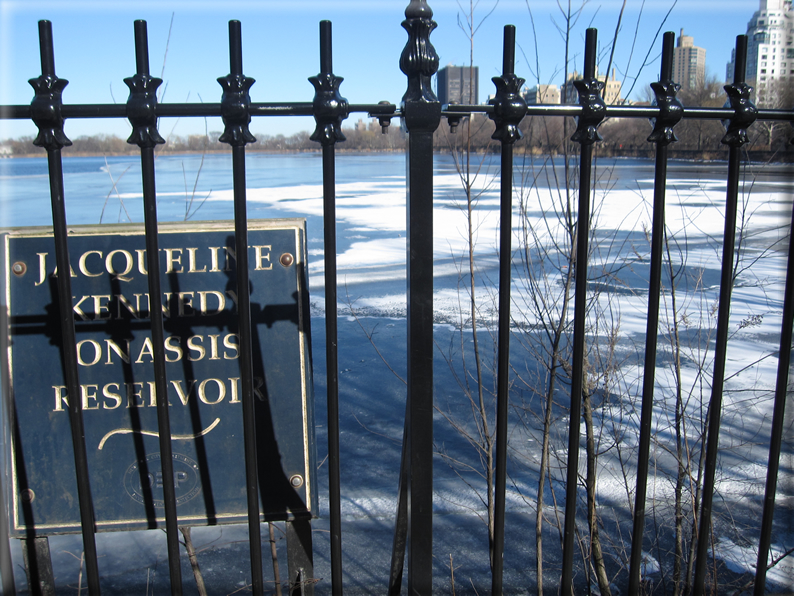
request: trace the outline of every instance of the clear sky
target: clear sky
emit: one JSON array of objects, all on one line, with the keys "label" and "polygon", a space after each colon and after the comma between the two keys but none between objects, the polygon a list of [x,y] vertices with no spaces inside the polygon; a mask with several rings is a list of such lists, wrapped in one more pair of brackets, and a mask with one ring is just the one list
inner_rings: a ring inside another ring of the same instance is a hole
[{"label": "clear sky", "polygon": [[[164,78],[165,102],[218,102],[222,91],[215,79],[229,73],[228,20],[241,20],[245,74],[257,80],[250,92],[253,102],[312,101],[314,91],[307,78],[319,73],[319,20],[327,19],[333,22],[334,73],[344,78],[340,93],[352,103],[376,103],[383,99],[399,104],[406,84],[397,62],[408,37],[401,25],[408,0],[0,0],[0,104],[28,104],[34,94],[27,80],[40,74],[37,20],[52,20],[57,75],[70,81],[64,92],[64,103],[123,103],[129,92],[122,79],[135,73],[133,20],[147,20],[152,75]],[[618,79],[624,80],[624,96],[636,80],[630,99],[644,99],[648,83],[659,78],[660,30],[693,35],[695,44],[707,49],[707,71],[722,80],[737,35],[745,32],[747,22],[758,7],[758,0],[626,0],[614,63]],[[517,26],[517,72],[529,84],[563,82],[564,44],[559,29],[565,25],[560,5],[567,9],[568,0],[499,0],[480,0],[474,4],[476,25],[485,17],[474,38],[474,63],[480,71],[480,102],[495,89],[489,78],[500,74],[503,25]],[[438,27],[430,37],[443,66],[469,64],[469,39],[457,23],[465,24],[470,0],[429,0]],[[605,68],[623,0],[591,0],[585,3],[572,31],[569,70],[582,70],[584,30],[590,26],[599,28],[600,66]],[[250,127],[255,134],[287,134],[314,128],[309,118],[256,118]],[[102,133],[125,135],[130,128],[124,120],[87,120],[66,122],[66,136]],[[161,120],[160,133],[185,135],[204,132],[204,120],[195,119]],[[33,122],[0,121],[0,139],[36,133]],[[219,117],[206,123],[209,131],[222,130]],[[582,0],[570,0],[573,11],[582,6]],[[365,116],[352,114],[348,125]],[[649,64],[641,70],[647,55]]]}]

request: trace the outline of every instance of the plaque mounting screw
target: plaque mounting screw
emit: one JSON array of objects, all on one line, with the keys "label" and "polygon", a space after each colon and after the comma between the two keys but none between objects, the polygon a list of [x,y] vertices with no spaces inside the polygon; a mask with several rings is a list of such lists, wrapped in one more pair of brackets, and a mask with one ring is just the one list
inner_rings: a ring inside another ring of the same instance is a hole
[{"label": "plaque mounting screw", "polygon": [[280,262],[282,266],[286,267],[290,267],[293,263],[294,262],[294,258],[292,254],[288,253],[285,253],[280,256],[279,262]]},{"label": "plaque mounting screw", "polygon": [[20,276],[24,275],[26,272],[26,263],[19,261],[21,262],[15,262],[12,267],[12,270],[15,275]]},{"label": "plaque mounting screw", "polygon": [[22,500],[27,503],[33,502],[35,498],[35,492],[31,489],[25,489],[20,492],[20,496]]},{"label": "plaque mounting screw", "polygon": [[297,474],[290,477],[290,483],[293,488],[300,488],[303,484],[304,481],[302,476]]}]

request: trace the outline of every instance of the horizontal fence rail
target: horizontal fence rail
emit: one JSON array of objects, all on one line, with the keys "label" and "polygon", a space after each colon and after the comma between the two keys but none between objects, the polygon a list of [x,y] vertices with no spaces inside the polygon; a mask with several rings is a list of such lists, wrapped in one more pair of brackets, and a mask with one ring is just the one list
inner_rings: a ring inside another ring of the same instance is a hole
[{"label": "horizontal fence rail", "polygon": [[[794,110],[756,109],[744,78],[748,39],[737,37],[735,80],[726,87],[730,105],[723,108],[686,107],[675,97],[680,87],[672,81],[673,33],[664,34],[660,79],[652,85],[656,106],[604,105],[603,82],[596,77],[597,31],[587,29],[582,80],[575,81],[579,105],[528,105],[519,93],[524,80],[515,75],[515,27],[504,29],[502,75],[493,78],[497,93],[487,105],[441,105],[430,84],[439,62],[429,36],[437,24],[425,0],[411,0],[403,24],[409,39],[398,62],[408,81],[401,103],[351,104],[339,93],[342,79],[333,73],[331,23],[320,22],[320,73],[308,79],[316,91],[312,102],[256,103],[249,96],[255,81],[242,73],[241,23],[229,22],[230,73],[218,80],[223,90],[220,103],[158,103],[155,95],[161,80],[150,76],[145,21],[134,22],[137,73],[125,81],[131,90],[127,104],[63,105],[61,95],[67,82],[55,74],[51,23],[39,22],[42,74],[30,81],[36,93],[31,105],[0,106],[0,119],[32,119],[40,130],[34,144],[46,150],[58,271],[70,271],[61,150],[72,144],[63,132],[66,119],[128,118],[133,130],[128,142],[140,146],[149,290],[151,296],[161,296],[154,147],[165,142],[156,130],[159,117],[222,117],[225,129],[219,140],[229,145],[232,158],[242,413],[252,593],[264,594],[257,462],[253,340],[250,303],[246,198],[246,145],[255,141],[249,129],[252,118],[276,116],[314,116],[316,128],[311,138],[322,148],[329,495],[332,594],[343,594],[338,358],[335,145],[345,141],[341,125],[352,113],[368,113],[386,127],[391,119],[400,118],[407,133],[407,398],[400,469],[394,471],[397,499],[390,575],[383,582],[390,594],[400,594],[406,554],[409,594],[430,594],[433,587],[433,434],[434,427],[433,312],[433,136],[443,117],[456,125],[460,118],[483,113],[495,123],[493,138],[500,143],[500,198],[498,352],[494,495],[492,594],[503,593],[506,482],[509,442],[512,231],[514,145],[521,137],[520,122],[537,116],[572,117],[578,119],[571,140],[579,144],[573,341],[560,593],[585,593],[576,581],[577,534],[582,522],[576,506],[582,492],[579,465],[586,361],[588,274],[594,154],[602,138],[598,127],[608,118],[653,119],[653,130],[647,140],[656,147],[648,304],[628,594],[642,590],[642,567],[665,231],[665,202],[669,148],[676,140],[674,127],[684,119],[724,120],[729,153],[714,371],[711,386],[706,454],[700,502],[697,552],[692,589],[695,594],[705,593],[712,506],[715,488],[736,240],[736,216],[743,145],[747,144],[747,129],[757,121],[794,122]],[[773,420],[754,594],[764,593],[785,416],[794,312],[794,253],[789,250]],[[89,594],[100,594],[100,577],[81,399],[70,399],[69,412]],[[157,414],[164,487],[164,502],[171,591],[181,595],[182,585],[168,402],[158,399]],[[80,395],[72,292],[68,274],[57,276],[63,368],[70,396]],[[313,594],[311,560],[304,560],[296,545],[307,540],[305,520],[297,520],[289,535],[288,550],[301,563],[290,564],[290,585]],[[157,395],[167,395],[163,312],[152,308],[151,327]],[[0,561],[4,593],[14,593],[5,503],[0,500],[2,511]],[[29,533],[26,547],[34,559],[35,532]],[[597,531],[594,520],[587,519],[588,534]]]},{"label": "horizontal fence rail", "polygon": [[[222,117],[221,104],[205,103],[198,104],[184,103],[157,103],[153,111],[157,118],[194,117]],[[60,108],[63,119],[126,118],[126,106],[119,104],[99,104],[93,105],[65,104]],[[253,117],[315,116],[314,103],[285,104],[252,102],[249,107],[249,114]],[[657,118],[661,112],[660,107],[640,106],[606,105],[604,109],[605,118]],[[375,104],[348,104],[348,114],[363,113],[376,117],[399,118],[403,116],[403,110],[388,102]],[[526,116],[560,116],[579,117],[583,111],[582,105],[539,105],[526,105]],[[682,113],[682,119],[725,120],[735,114],[735,109],[727,107],[715,108],[685,106]],[[482,113],[492,116],[496,108],[492,105],[447,104],[442,106],[441,115],[445,117]],[[31,119],[31,105],[0,106],[0,119]],[[791,110],[757,108],[758,120],[773,121],[791,121]]]}]

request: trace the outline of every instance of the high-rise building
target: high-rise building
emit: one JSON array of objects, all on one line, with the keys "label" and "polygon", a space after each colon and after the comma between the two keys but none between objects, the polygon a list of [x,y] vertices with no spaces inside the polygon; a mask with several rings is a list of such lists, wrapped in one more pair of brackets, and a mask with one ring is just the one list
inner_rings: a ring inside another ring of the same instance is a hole
[{"label": "high-rise building", "polygon": [[[756,101],[759,105],[774,107],[776,98],[780,95],[781,86],[794,84],[794,14],[791,0],[759,0],[759,9],[754,13],[747,26],[748,45],[747,64],[745,78],[748,84],[755,87]],[[726,78],[729,83],[734,80],[735,49],[726,69]]]},{"label": "high-rise building", "polygon": [[528,104],[560,104],[560,88],[555,85],[547,85],[541,84],[525,91],[523,95],[525,100]]},{"label": "high-rise building", "polygon": [[[615,70],[613,67],[611,77],[604,80],[600,79],[597,67],[595,76],[604,82],[603,98],[606,105],[615,105],[622,104],[623,100],[621,96],[622,82],[616,79]],[[582,78],[576,70],[568,74],[568,79],[561,89],[562,99],[564,103],[571,104],[577,104],[579,100],[578,92],[573,84],[574,81]]]},{"label": "high-rise building", "polygon": [[437,81],[438,83],[438,99],[443,104],[448,104],[454,102],[461,104],[472,105],[476,105],[479,103],[478,96],[478,66],[458,66],[448,65],[438,71]]},{"label": "high-rise building", "polygon": [[673,72],[673,81],[681,85],[682,89],[689,90],[693,89],[705,81],[705,71],[706,49],[694,46],[694,42],[693,37],[684,35],[684,31],[682,28],[674,51]]}]

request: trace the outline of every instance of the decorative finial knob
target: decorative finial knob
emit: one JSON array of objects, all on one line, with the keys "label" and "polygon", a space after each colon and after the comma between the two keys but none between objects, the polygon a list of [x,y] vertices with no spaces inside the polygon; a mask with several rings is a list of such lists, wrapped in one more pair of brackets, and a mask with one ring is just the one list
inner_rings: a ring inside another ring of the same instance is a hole
[{"label": "decorative finial knob", "polygon": [[406,18],[432,18],[433,14],[432,10],[425,0],[411,0],[409,6],[406,8],[405,13]]}]

